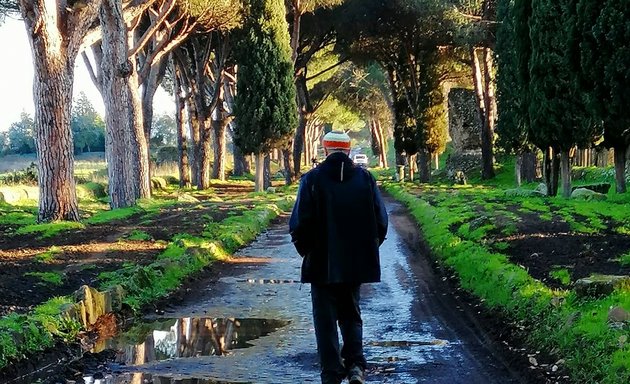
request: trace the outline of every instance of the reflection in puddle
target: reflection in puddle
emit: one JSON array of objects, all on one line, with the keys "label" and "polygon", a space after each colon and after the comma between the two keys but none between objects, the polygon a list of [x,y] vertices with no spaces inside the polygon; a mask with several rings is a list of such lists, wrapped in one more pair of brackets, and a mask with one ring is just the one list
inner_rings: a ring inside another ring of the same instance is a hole
[{"label": "reflection in puddle", "polygon": [[448,344],[447,340],[434,339],[436,340],[424,341],[374,341],[367,343],[371,346],[384,347],[400,347],[423,346],[444,346]]},{"label": "reflection in puddle", "polygon": [[246,282],[252,284],[292,284],[299,283],[301,282],[297,280],[287,279],[256,279],[251,278],[247,279],[237,280],[239,282]]},{"label": "reflection in puddle", "polygon": [[91,376],[85,377],[83,379],[85,384],[142,384],[146,383],[159,384],[252,384],[249,382],[232,382],[218,381],[206,379],[186,378],[155,376],[150,374],[138,373],[131,374],[127,374],[116,376],[108,375],[103,378],[95,379]]},{"label": "reflection in puddle", "polygon": [[[231,350],[253,346],[250,341],[267,335],[288,324],[288,321],[268,319],[204,318],[183,318],[163,320],[139,325],[116,337],[99,343],[92,352],[96,353],[108,349],[119,351],[114,362],[124,365],[140,365],[156,361],[204,356],[222,356],[230,354]],[[215,381],[206,379],[155,376],[145,373],[127,373],[118,375],[98,375],[84,374],[83,381],[87,384],[138,384],[143,383],[166,384],[238,384],[234,382]]]},{"label": "reflection in puddle", "polygon": [[119,336],[101,343],[96,346],[93,352],[99,352],[106,349],[113,349],[119,351],[116,362],[131,365],[143,364],[149,362],[169,359],[229,354],[231,350],[253,346],[249,341],[265,336],[288,324],[287,321],[268,319],[203,318],[182,318],[176,319],[163,320],[137,326]]}]

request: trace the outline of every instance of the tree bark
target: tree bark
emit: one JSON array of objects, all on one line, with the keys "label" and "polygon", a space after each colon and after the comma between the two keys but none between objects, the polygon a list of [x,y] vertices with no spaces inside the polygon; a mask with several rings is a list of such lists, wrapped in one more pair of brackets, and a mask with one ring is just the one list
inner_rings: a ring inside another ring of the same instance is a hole
[{"label": "tree bark", "polygon": [[553,196],[552,185],[552,163],[553,163],[552,159],[553,155],[551,147],[547,147],[544,152],[543,167],[543,175],[547,189],[547,196]]},{"label": "tree bark", "polygon": [[200,149],[201,136],[199,126],[196,104],[192,98],[188,98],[186,102],[188,110],[188,123],[191,130],[190,142],[191,174],[191,181],[194,186],[198,185],[199,179],[201,158]]},{"label": "tree bark", "polygon": [[287,148],[282,148],[282,152],[284,171],[285,181],[285,185],[291,185],[295,181],[294,174],[292,167],[293,162],[292,155],[292,149],[291,151],[292,144],[292,140],[287,146]]},{"label": "tree bark", "polygon": [[264,189],[264,161],[265,153],[259,153],[255,155],[255,192],[262,192]]},{"label": "tree bark", "polygon": [[20,0],[19,6],[29,40],[33,57],[34,70],[33,94],[35,109],[35,128],[36,150],[39,163],[38,174],[39,198],[38,221],[43,222],[62,220],[78,221],[79,217],[74,171],[73,145],[70,121],[74,75],[74,65],[82,41],[92,23],[96,20],[101,3],[99,0],[88,3],[80,11],[73,6],[61,7],[55,2]]},{"label": "tree bark", "polygon": [[570,159],[569,150],[562,150],[560,153],[560,158],[561,158],[560,162],[562,183],[562,196],[565,198],[571,198],[571,164]]},{"label": "tree bark", "polygon": [[143,83],[142,92],[142,105],[143,129],[146,140],[149,144],[151,135],[151,128],[153,120],[154,109],[153,108],[153,103],[155,94],[161,83],[166,72],[167,59],[164,59],[155,64],[148,77]]},{"label": "tree bark", "polygon": [[523,153],[519,152],[516,156],[515,163],[515,181],[517,186],[520,187],[522,184],[522,177],[523,157],[524,157]]},{"label": "tree bark", "polygon": [[245,172],[249,173],[247,164],[247,160],[238,146],[234,144],[233,149],[234,164],[233,175],[238,177],[243,176]]},{"label": "tree bark", "polygon": [[134,156],[139,153],[138,149],[130,150],[135,145],[130,106],[133,102],[130,91],[129,78],[133,69],[133,64],[127,60],[127,31],[122,18],[122,9],[120,1],[112,0],[105,0],[102,5],[100,13],[100,21],[103,31],[101,73],[101,90],[105,106],[106,128],[106,155],[108,166],[110,204],[113,209],[135,205],[138,191],[134,183],[135,172],[133,162],[137,165],[138,159]]},{"label": "tree bark", "polygon": [[558,192],[559,183],[560,175],[560,155],[559,157],[558,152],[554,147],[553,152],[551,174],[551,196],[556,196]]},{"label": "tree bark", "polygon": [[223,98],[221,95],[219,101],[215,110],[216,118],[213,122],[214,142],[214,155],[213,174],[213,178],[223,181],[225,180],[226,141],[226,132],[229,121],[223,108]]},{"label": "tree bark", "polygon": [[39,163],[38,172],[39,196],[38,222],[44,222],[62,220],[79,221],[78,205],[74,177],[74,166],[72,132],[70,128],[70,119],[72,100],[73,73],[68,68],[74,67],[64,62],[67,58],[59,57],[38,57],[35,62],[36,66],[33,91],[36,102],[35,107],[36,152]]},{"label": "tree bark", "polygon": [[530,150],[525,152],[521,153],[522,160],[521,169],[521,179],[528,183],[532,183],[537,177],[536,173],[537,163],[536,154]]},{"label": "tree bark", "polygon": [[197,185],[198,189],[203,190],[210,188],[210,183],[212,168],[211,153],[213,152],[212,137],[213,133],[212,126],[212,122],[207,120],[203,123],[199,121],[201,133],[200,154],[201,155],[199,167],[198,185]]},{"label": "tree bark", "polygon": [[176,64],[174,62],[173,67],[174,93],[176,110],[175,117],[177,133],[177,141],[179,157],[178,163],[179,173],[179,185],[183,188],[190,188],[190,168],[188,156],[188,136],[186,127],[184,120],[185,101],[181,94],[182,88],[180,80],[181,73],[179,71]]},{"label": "tree bark", "polygon": [[301,172],[301,160],[303,149],[306,129],[308,121],[312,112],[312,107],[309,100],[308,91],[306,81],[306,68],[300,70],[298,75],[296,75],[296,87],[298,111],[298,125],[294,136],[293,145],[294,174],[297,178]]},{"label": "tree bark", "polygon": [[130,103],[128,106],[128,115],[131,132],[131,146],[128,150],[132,156],[132,181],[136,199],[147,199],[151,197],[150,167],[149,160],[149,151],[148,140],[145,135],[142,111],[142,102],[137,91],[139,87],[139,80],[137,70],[133,61],[127,61],[132,63],[132,71],[128,79],[128,83],[130,98]]},{"label": "tree bark", "polygon": [[494,155],[493,147],[494,141],[494,128],[497,114],[495,92],[494,88],[493,61],[493,56],[490,48],[484,48],[484,61],[485,65],[484,78],[485,82],[484,103],[485,118],[483,124],[481,136],[482,156],[482,179],[490,179],[495,177],[494,168],[493,169]]},{"label": "tree bark", "polygon": [[420,183],[426,183],[430,182],[431,174],[430,168],[431,158],[431,154],[425,150],[421,150],[417,155],[417,159],[419,178]]},{"label": "tree bark", "polygon": [[272,185],[271,182],[271,158],[270,154],[266,154],[264,158],[263,183],[263,189],[266,191]]},{"label": "tree bark", "polygon": [[381,123],[379,120],[376,120],[376,126],[377,136],[379,140],[380,150],[380,160],[379,162],[383,168],[388,168],[387,151],[387,144]]},{"label": "tree bark", "polygon": [[626,154],[628,147],[625,143],[614,148],[614,159],[615,173],[616,189],[616,193],[626,193],[625,167],[626,169]]}]

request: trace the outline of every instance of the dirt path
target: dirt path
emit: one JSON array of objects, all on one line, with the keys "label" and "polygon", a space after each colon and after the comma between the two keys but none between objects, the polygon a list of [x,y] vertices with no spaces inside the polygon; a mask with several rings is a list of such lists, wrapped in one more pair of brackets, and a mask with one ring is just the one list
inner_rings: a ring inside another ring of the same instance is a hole
[{"label": "dirt path", "polygon": [[[143,324],[118,338],[99,345],[97,349],[113,348],[119,351],[113,364],[84,369],[73,376],[78,382],[109,384],[152,382],[166,384],[185,382],[193,384],[238,383],[319,383],[319,376],[310,309],[310,286],[298,283],[300,262],[286,234],[286,217],[248,247],[242,251],[231,266],[221,269],[223,275],[196,282],[190,286],[189,294],[158,311]],[[533,382],[511,372],[492,349],[485,336],[481,333],[439,276],[435,275],[428,259],[414,248],[419,239],[416,227],[399,204],[388,200],[387,206],[392,225],[382,249],[382,283],[364,286],[362,292],[365,350],[369,366],[368,383],[506,383]]]}]

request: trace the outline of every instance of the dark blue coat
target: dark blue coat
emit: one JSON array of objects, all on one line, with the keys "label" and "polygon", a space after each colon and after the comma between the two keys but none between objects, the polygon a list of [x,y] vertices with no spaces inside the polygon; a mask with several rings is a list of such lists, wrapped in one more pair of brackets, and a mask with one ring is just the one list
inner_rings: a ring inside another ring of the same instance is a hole
[{"label": "dark blue coat", "polygon": [[292,240],[299,254],[303,256],[301,281],[307,283],[367,283],[380,281],[379,245],[385,240],[388,223],[387,214],[374,178],[367,170],[354,165],[348,156],[340,152],[330,154],[317,168],[308,172],[302,177],[296,202],[289,223]]}]

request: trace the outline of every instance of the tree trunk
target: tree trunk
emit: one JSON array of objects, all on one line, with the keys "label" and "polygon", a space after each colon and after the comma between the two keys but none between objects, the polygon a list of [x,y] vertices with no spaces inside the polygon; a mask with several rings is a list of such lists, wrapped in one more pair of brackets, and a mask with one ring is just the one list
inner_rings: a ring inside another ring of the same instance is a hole
[{"label": "tree trunk", "polygon": [[432,154],[433,165],[433,169],[438,170],[439,168],[439,154],[437,153],[433,153],[435,154]]},{"label": "tree trunk", "polygon": [[553,149],[552,165],[552,169],[551,182],[552,192],[551,196],[556,196],[558,192],[559,183],[560,175],[560,157],[557,150]]},{"label": "tree trunk", "polygon": [[419,178],[420,183],[426,183],[430,182],[431,175],[430,166],[431,160],[431,156],[429,152],[425,150],[421,150],[417,155],[417,159]]},{"label": "tree trunk", "polygon": [[616,189],[616,193],[626,193],[625,167],[626,169],[626,154],[628,146],[623,144],[614,147],[614,159],[615,173]]},{"label": "tree trunk", "polygon": [[528,183],[532,183],[536,178],[537,160],[536,155],[533,151],[528,151],[521,154],[522,158],[521,173],[521,179]]},{"label": "tree trunk", "polygon": [[293,19],[291,37],[290,42],[292,53],[292,62],[295,63],[297,56],[297,51],[299,43],[300,28],[301,20],[301,0],[292,0],[293,10]]},{"label": "tree trunk", "polygon": [[38,222],[46,222],[60,220],[79,221],[78,205],[74,177],[74,166],[72,132],[70,126],[73,81],[72,64],[67,62],[68,58],[62,57],[55,57],[49,52],[44,56],[34,52],[36,70],[34,80],[33,94],[35,102],[35,116],[36,150],[39,163],[38,172],[39,196]]},{"label": "tree trunk", "polygon": [[[486,119],[485,102],[482,77],[482,72],[476,48],[472,47],[470,51],[472,67],[472,71],[473,85],[475,94],[476,102],[476,108],[483,126]],[[484,131],[482,126],[482,136],[484,135]]]},{"label": "tree trunk", "polygon": [[287,148],[282,149],[283,163],[284,167],[285,185],[291,185],[295,181],[294,177],[294,173],[292,169],[292,163],[293,163],[291,146],[292,148],[292,143],[290,143]]},{"label": "tree trunk", "polygon": [[259,153],[255,155],[255,192],[262,192],[264,189],[264,161],[265,153]]},{"label": "tree trunk", "polygon": [[294,146],[293,148],[294,172],[295,177],[299,176],[301,172],[301,161],[307,124],[312,112],[312,106],[310,105],[306,80],[306,68],[299,70],[299,75],[296,76],[296,88],[298,111],[298,125],[295,133],[293,142]]},{"label": "tree trunk", "polygon": [[[218,107],[216,112],[217,114],[217,119],[213,121],[214,129],[214,156],[213,177],[222,181],[225,181],[225,171],[226,149],[226,131],[228,123],[229,123],[223,111],[222,107]],[[221,101],[218,105],[222,105]]]},{"label": "tree trunk", "polygon": [[[36,151],[38,159],[38,178],[39,194],[38,221],[43,222],[59,220],[79,221],[78,205],[74,177],[73,143],[70,122],[74,75],[74,64],[82,41],[90,27],[96,19],[102,2],[98,0],[86,3],[78,13],[74,7],[61,7],[55,2],[22,0],[18,2],[31,48],[34,66],[33,96],[35,107],[35,129]],[[5,52],[9,57],[11,52]]]},{"label": "tree trunk", "polygon": [[414,174],[415,168],[414,164],[415,160],[415,156],[408,155],[407,158],[407,165],[408,167],[409,181],[412,182],[414,181],[415,172]]},{"label": "tree trunk", "polygon": [[547,196],[553,196],[552,187],[552,163],[553,163],[552,159],[553,155],[551,147],[547,147],[544,152],[543,167],[543,175],[547,189]]},{"label": "tree trunk", "polygon": [[167,61],[166,59],[162,59],[153,65],[148,77],[142,84],[142,106],[144,133],[147,143],[150,141],[154,110],[153,107],[154,96],[162,81],[166,72]]},{"label": "tree trunk", "polygon": [[202,121],[199,120],[201,132],[200,154],[201,154],[199,169],[198,183],[197,185],[198,189],[203,190],[209,189],[210,187],[211,172],[212,168],[211,154],[213,150],[212,139],[212,125],[211,121],[205,120],[202,126]]},{"label": "tree trunk", "polygon": [[245,171],[245,164],[246,160],[239,147],[235,144],[233,146],[233,163],[234,163],[232,175],[238,177],[243,176],[243,175]]},{"label": "tree trunk", "polygon": [[516,156],[515,163],[515,181],[517,186],[520,187],[522,183],[522,177],[523,157],[524,157],[523,153],[519,152]]},{"label": "tree trunk", "polygon": [[485,83],[484,102],[485,118],[483,124],[481,136],[482,162],[482,179],[493,179],[495,175],[493,167],[494,157],[493,145],[494,139],[494,129],[496,118],[496,101],[494,88],[493,61],[493,56],[490,48],[484,48],[484,58],[485,68],[484,75]]},{"label": "tree trunk", "polygon": [[267,153],[264,158],[263,182],[263,186],[264,190],[267,190],[272,185],[271,180],[271,156]]},{"label": "tree trunk", "polygon": [[179,186],[183,188],[190,188],[190,168],[188,156],[188,136],[184,119],[185,101],[180,93],[182,89],[180,81],[180,74],[175,64],[173,64],[173,70],[174,92],[176,109],[175,118],[177,133],[177,142],[179,158],[178,164],[179,172]]},{"label": "tree trunk", "polygon": [[201,161],[200,160],[201,156],[200,149],[201,137],[196,104],[190,97],[186,101],[188,109],[188,123],[191,130],[190,145],[191,149],[190,153],[191,163],[191,168],[192,184],[196,186],[199,182],[200,166]]},{"label": "tree trunk", "polygon": [[139,87],[139,80],[137,70],[133,60],[131,60],[132,66],[132,71],[128,79],[129,94],[130,102],[128,106],[129,116],[129,122],[131,133],[131,147],[128,149],[132,157],[132,181],[136,199],[147,199],[151,197],[151,191],[149,153],[148,142],[145,135],[143,121],[141,100],[137,90]]},{"label": "tree trunk", "polygon": [[562,150],[560,154],[561,161],[561,165],[562,191],[562,196],[565,198],[571,198],[571,166],[570,159],[569,150]]},{"label": "tree trunk", "polygon": [[129,82],[129,77],[133,69],[133,64],[127,60],[127,32],[123,21],[120,1],[112,0],[105,0],[102,5],[100,13],[100,20],[103,31],[101,72],[102,76],[101,89],[103,99],[105,106],[106,128],[106,156],[108,168],[110,204],[112,208],[120,208],[134,205],[137,198],[137,189],[134,184],[133,179],[135,175],[133,163],[139,160],[133,156],[139,153],[137,147],[135,153],[129,149],[135,145],[130,107],[132,103]]},{"label": "tree trunk", "polygon": [[382,163],[381,167],[385,168],[388,168],[387,151],[387,142],[385,138],[385,136],[383,132],[383,128],[380,121],[376,119],[376,127],[377,135],[379,139],[380,149],[380,163]]}]

